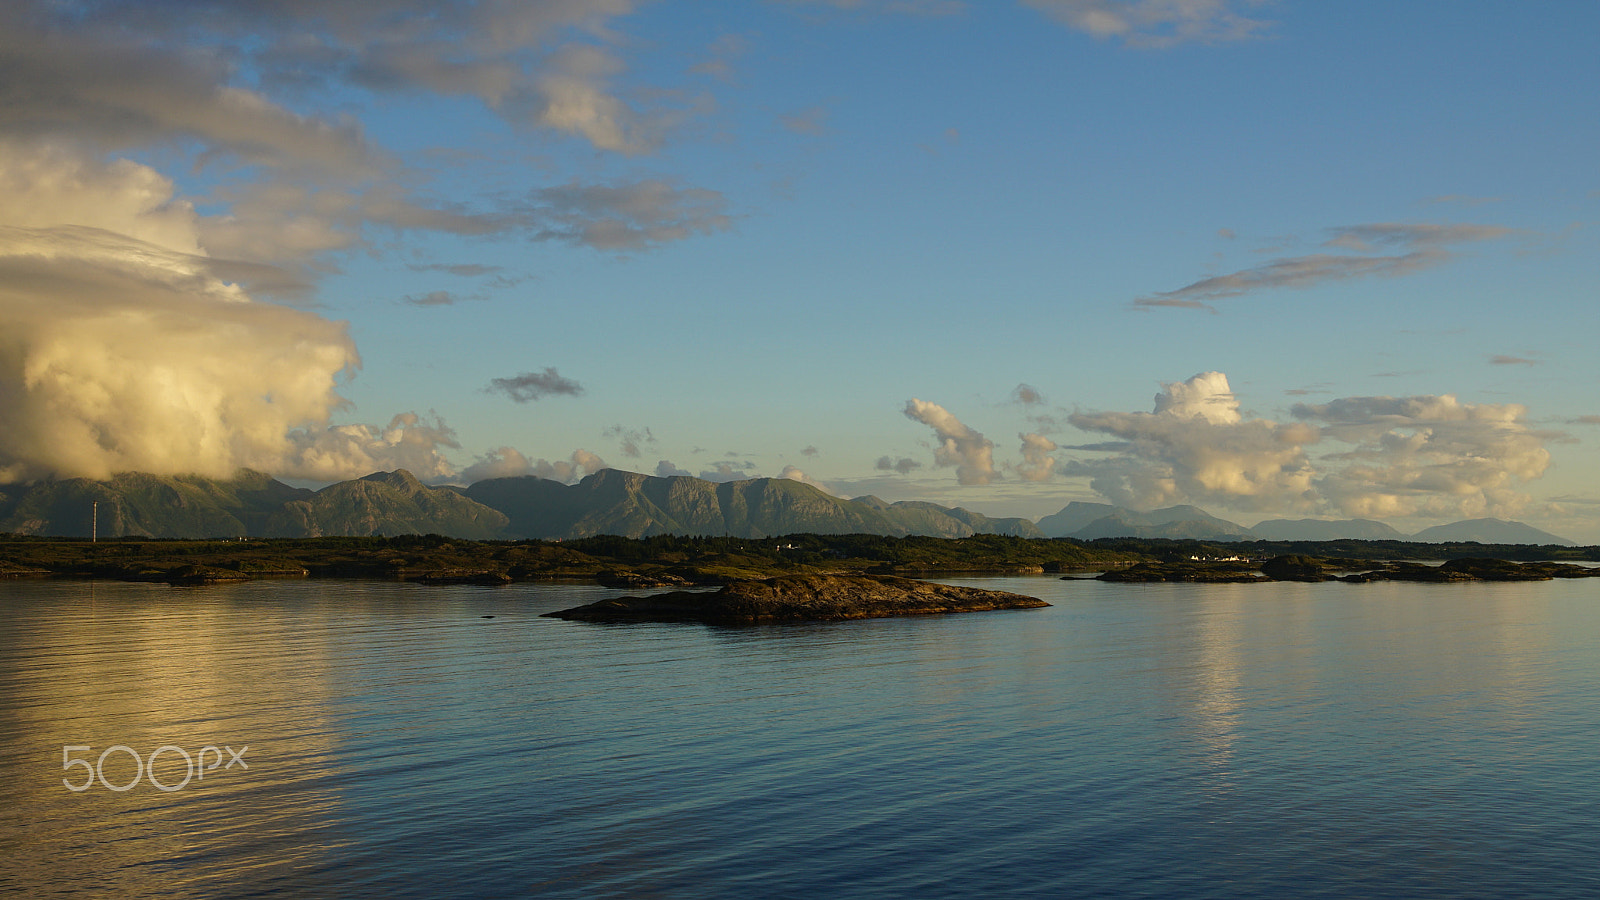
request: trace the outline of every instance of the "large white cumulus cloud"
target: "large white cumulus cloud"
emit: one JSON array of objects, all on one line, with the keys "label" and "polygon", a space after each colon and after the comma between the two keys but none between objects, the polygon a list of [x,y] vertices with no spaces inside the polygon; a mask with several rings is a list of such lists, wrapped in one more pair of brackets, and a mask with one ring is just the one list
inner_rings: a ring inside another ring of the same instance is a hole
[{"label": "large white cumulus cloud", "polygon": [[145,166],[124,160],[107,163],[58,145],[0,141],[0,382],[0,482],[56,477],[106,478],[120,470],[230,476],[243,466],[283,476],[331,480],[404,465],[423,477],[445,478],[451,470],[439,451],[455,444],[447,427],[407,414],[382,427],[327,425],[343,403],[335,388],[360,361],[345,325],[309,312],[255,300],[217,275],[215,261],[204,254],[196,212],[173,199],[171,182]]},{"label": "large white cumulus cloud", "polygon": [[1091,474],[1093,488],[1119,503],[1134,506],[1157,506],[1180,501],[1219,502],[1238,507],[1265,509],[1303,508],[1309,503],[1313,474],[1303,447],[1319,440],[1317,429],[1302,423],[1283,425],[1260,419],[1244,420],[1224,373],[1200,373],[1185,382],[1165,385],[1151,413],[1078,413],[1068,420],[1080,429],[1108,434],[1120,439],[1117,458],[1068,466],[1068,474]]},{"label": "large white cumulus cloud", "polygon": [[[1162,388],[1151,413],[1079,413],[1069,418],[1074,427],[1115,437],[1114,442],[1078,448],[1108,455],[1068,463],[1064,474],[1090,476],[1093,488],[1115,502],[1140,508],[1180,502],[1216,503],[1239,509],[1370,517],[1515,515],[1531,503],[1521,485],[1542,475],[1550,462],[1543,435],[1531,427],[1520,404],[1466,404],[1449,395],[1347,398],[1320,405],[1298,404],[1289,424],[1244,416],[1224,374],[1209,372]],[[1314,446],[1325,451],[1313,458],[1306,448]]]},{"label": "large white cumulus cloud", "polygon": [[1527,408],[1517,404],[1465,404],[1452,395],[1435,396],[1346,398],[1320,405],[1297,404],[1291,411],[1296,418],[1322,423],[1323,433],[1353,448],[1329,457],[1330,470],[1319,482],[1319,490],[1330,503],[1347,515],[1373,517],[1419,515],[1514,515],[1528,507],[1530,499],[1516,486],[1541,476],[1549,465],[1550,455],[1543,445],[1546,436],[1534,430],[1526,420]]}]

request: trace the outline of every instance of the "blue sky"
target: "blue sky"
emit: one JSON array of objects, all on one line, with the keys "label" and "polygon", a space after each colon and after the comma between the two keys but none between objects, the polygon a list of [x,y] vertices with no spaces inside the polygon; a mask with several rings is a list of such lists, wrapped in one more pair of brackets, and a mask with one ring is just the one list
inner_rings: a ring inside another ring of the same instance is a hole
[{"label": "blue sky", "polygon": [[0,301],[13,337],[0,352],[0,481],[140,470],[224,473],[245,464],[305,484],[404,466],[437,483],[524,473],[571,480],[604,465],[649,473],[802,478],[839,495],[932,500],[1000,515],[1043,516],[1076,499],[1155,507],[1188,501],[1245,524],[1273,517],[1385,518],[1403,530],[1479,515],[1523,520],[1587,543],[1600,542],[1596,314],[1600,7],[1590,4],[1343,3],[1103,0],[461,3],[390,0],[353,7],[266,0],[241,3],[20,3],[0,15]]}]

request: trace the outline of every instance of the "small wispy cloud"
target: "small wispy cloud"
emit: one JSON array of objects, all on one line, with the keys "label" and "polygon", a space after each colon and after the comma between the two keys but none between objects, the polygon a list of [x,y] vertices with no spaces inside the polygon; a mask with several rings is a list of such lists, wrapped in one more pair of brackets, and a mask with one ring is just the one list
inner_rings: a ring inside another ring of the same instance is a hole
[{"label": "small wispy cloud", "polygon": [[1490,358],[1490,364],[1495,365],[1523,365],[1532,366],[1540,364],[1538,360],[1531,359],[1507,355],[1495,355]]},{"label": "small wispy cloud", "polygon": [[1568,505],[1591,506],[1600,506],[1600,498],[1572,494],[1568,494],[1550,498],[1553,503]]},{"label": "small wispy cloud", "polygon": [[1133,304],[1138,309],[1163,308],[1199,309],[1214,314],[1220,314],[1220,311],[1210,304],[1196,299],[1173,296],[1157,295],[1156,297],[1142,298],[1135,300]]},{"label": "small wispy cloud", "polygon": [[1427,223],[1375,223],[1329,229],[1323,247],[1343,253],[1324,252],[1276,259],[1257,266],[1199,280],[1172,291],[1161,292],[1131,301],[1134,307],[1142,309],[1165,307],[1202,309],[1215,313],[1214,301],[1271,290],[1302,289],[1330,282],[1370,277],[1398,277],[1440,265],[1453,258],[1450,245],[1491,240],[1515,233],[1513,229],[1488,225],[1443,225]]},{"label": "small wispy cloud", "polygon": [[1503,198],[1499,197],[1482,197],[1454,194],[1440,195],[1427,198],[1421,201],[1425,204],[1435,205],[1442,204],[1454,204],[1470,206],[1479,206],[1493,203],[1502,202]]},{"label": "small wispy cloud", "polygon": [[723,34],[710,44],[708,51],[708,58],[688,68],[691,73],[710,76],[725,82],[733,82],[735,75],[734,60],[749,52],[750,42],[746,37],[736,34]]},{"label": "small wispy cloud", "polygon": [[493,265],[475,264],[436,264],[410,264],[406,267],[412,271],[425,272],[440,272],[463,277],[478,277],[500,272],[502,267]]},{"label": "small wispy cloud", "polygon": [[1309,387],[1285,389],[1283,393],[1287,396],[1308,396],[1316,394],[1324,394],[1329,393],[1325,385],[1314,385]]},{"label": "small wispy cloud", "polygon": [[875,466],[876,470],[895,472],[902,475],[906,475],[922,466],[920,462],[908,457],[901,457],[897,460],[885,455],[877,460]]},{"label": "small wispy cloud", "polygon": [[1506,227],[1474,224],[1444,225],[1425,223],[1375,223],[1329,229],[1331,235],[1324,246],[1344,248],[1360,252],[1370,252],[1382,247],[1412,248],[1417,247],[1440,247],[1451,244],[1489,240],[1511,235],[1514,230]]},{"label": "small wispy cloud", "polygon": [[539,373],[523,373],[513,377],[492,379],[486,392],[505,394],[518,403],[532,402],[547,396],[577,396],[583,394],[584,388],[576,381],[560,376],[556,368],[548,367]]},{"label": "small wispy cloud", "polygon": [[1044,402],[1043,395],[1035,388],[1025,383],[1020,383],[1011,393],[1012,401],[1025,406],[1037,405]]},{"label": "small wispy cloud", "polygon": [[606,438],[618,440],[622,454],[630,458],[638,458],[642,455],[641,446],[646,445],[652,445],[656,444],[656,439],[649,428],[638,429],[628,428],[619,424],[603,429],[602,436]]},{"label": "small wispy cloud", "polygon": [[698,477],[703,480],[721,483],[725,482],[745,480],[751,477],[750,473],[755,467],[754,463],[746,460],[737,462],[719,462],[713,468],[704,470],[699,473]]},{"label": "small wispy cloud", "polygon": [[959,0],[777,0],[784,4],[797,7],[824,7],[842,12],[928,16],[943,16],[961,13],[968,9],[968,4]]},{"label": "small wispy cloud", "polygon": [[795,133],[815,136],[826,133],[826,125],[830,110],[822,106],[814,105],[790,114],[778,116],[780,123],[788,130]]},{"label": "small wispy cloud", "polygon": [[726,210],[726,199],[720,192],[699,188],[680,188],[664,180],[647,180],[624,185],[572,184],[536,190],[529,195],[530,206],[519,214],[532,227],[535,240],[566,242],[604,251],[635,251],[696,235],[728,230],[733,220]]},{"label": "small wispy cloud", "polygon": [[1158,49],[1186,43],[1222,43],[1261,37],[1272,23],[1240,14],[1235,8],[1256,4],[1254,0],[1241,3],[1228,0],[1023,0],[1024,5],[1037,9],[1069,27],[1101,39],[1116,39],[1131,47]]},{"label": "small wispy cloud", "polygon": [[440,290],[418,295],[408,295],[402,298],[402,302],[411,305],[422,307],[450,306],[456,304],[461,298],[449,291]]},{"label": "small wispy cloud", "polygon": [[663,459],[658,461],[654,474],[658,477],[693,477],[693,473],[677,466],[668,460]]}]

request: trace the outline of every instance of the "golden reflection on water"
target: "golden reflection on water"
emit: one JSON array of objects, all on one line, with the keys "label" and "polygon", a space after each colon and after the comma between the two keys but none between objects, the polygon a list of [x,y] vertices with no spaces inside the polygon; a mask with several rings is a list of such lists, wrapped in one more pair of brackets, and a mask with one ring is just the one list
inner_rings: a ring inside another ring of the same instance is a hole
[{"label": "golden reflection on water", "polygon": [[[1451,725],[1451,719],[1501,740],[1520,740],[1534,709],[1545,698],[1551,678],[1544,665],[1551,652],[1547,594],[1499,585],[1273,585],[1271,602],[1261,603],[1264,587],[1253,585],[1210,585],[1172,590],[1163,601],[1183,605],[1183,615],[1171,617],[1154,673],[1177,727],[1176,739],[1193,748],[1209,772],[1208,791],[1225,792],[1235,785],[1238,768],[1265,754],[1274,736],[1262,734],[1262,720],[1316,734],[1355,719],[1357,730],[1401,748],[1422,731]],[[1449,603],[1449,616],[1439,616],[1441,603]]]},{"label": "golden reflection on water", "polygon": [[1243,679],[1241,653],[1242,642],[1240,609],[1243,599],[1236,590],[1209,597],[1202,607],[1203,613],[1196,636],[1198,676],[1193,683],[1190,705],[1194,733],[1208,754],[1208,762],[1213,772],[1225,776],[1231,763],[1239,724],[1240,699],[1239,693]]},{"label": "golden reflection on water", "polygon": [[[327,825],[337,819],[339,798],[333,775],[333,726],[326,713],[327,629],[296,627],[293,614],[271,604],[241,601],[222,590],[200,595],[162,585],[51,584],[34,587],[56,594],[57,602],[33,604],[0,593],[0,678],[5,691],[5,718],[0,720],[0,752],[10,761],[6,790],[11,827],[0,833],[0,888],[40,896],[52,885],[90,886],[105,896],[133,896],[201,884],[219,870],[267,875],[317,859]],[[164,792],[134,760],[163,748],[154,770]],[[206,748],[206,771],[196,777],[189,763]],[[61,594],[79,594],[75,604]]]},{"label": "golden reflection on water", "polygon": [[1208,792],[1225,793],[1232,787],[1235,746],[1239,739],[1241,692],[1245,684],[1245,617],[1250,598],[1243,593],[1254,585],[1209,585],[1200,591],[1163,591],[1149,599],[1183,604],[1183,615],[1171,617],[1157,654],[1154,676],[1161,696],[1165,698],[1175,725],[1175,738],[1194,756],[1199,757],[1207,776],[1203,784]]}]

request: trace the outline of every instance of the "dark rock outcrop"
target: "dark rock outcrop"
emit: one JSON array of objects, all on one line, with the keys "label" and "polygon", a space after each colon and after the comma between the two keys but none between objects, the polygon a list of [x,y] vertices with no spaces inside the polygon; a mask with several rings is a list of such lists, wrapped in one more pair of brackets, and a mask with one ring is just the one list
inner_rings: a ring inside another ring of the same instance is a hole
[{"label": "dark rock outcrop", "polygon": [[1381,568],[1346,576],[1340,580],[1358,583],[1378,581],[1404,581],[1438,583],[1481,581],[1539,581],[1559,578],[1600,577],[1600,569],[1564,563],[1546,562],[1518,563],[1504,560],[1481,558],[1459,558],[1434,566],[1401,562],[1388,564]]},{"label": "dark rock outcrop", "polygon": [[1124,583],[1154,583],[1167,582],[1190,583],[1249,583],[1275,580],[1259,573],[1251,563],[1195,561],[1140,563],[1126,568],[1106,572],[1096,578],[1101,581]]},{"label": "dark rock outcrop", "polygon": [[431,572],[416,579],[420,583],[430,585],[462,585],[503,586],[511,583],[512,579],[501,571],[447,571]]},{"label": "dark rock outcrop", "polygon": [[1327,565],[1324,560],[1314,557],[1295,555],[1274,557],[1261,565],[1261,572],[1273,580],[1284,581],[1317,582],[1329,580],[1333,577],[1326,571]]},{"label": "dark rock outcrop", "polygon": [[[1098,580],[1125,583],[1181,582],[1188,583],[1236,583],[1286,581],[1317,582],[1336,580],[1351,583],[1394,581],[1445,583],[1481,581],[1534,581],[1561,578],[1600,577],[1600,569],[1565,563],[1549,562],[1520,563],[1490,558],[1461,558],[1434,565],[1405,561],[1377,563],[1296,555],[1273,557],[1258,567],[1248,562],[1197,560],[1141,563],[1097,576]],[[1340,570],[1352,573],[1340,576],[1332,574]]]},{"label": "dark rock outcrop", "polygon": [[545,614],[553,618],[602,622],[699,622],[713,624],[748,624],[791,621],[830,620],[922,615],[989,610],[1048,607],[1044,601],[1013,593],[932,583],[890,576],[868,575],[799,575],[734,582],[715,592],[674,592],[642,597],[621,597]]},{"label": "dark rock outcrop", "polygon": [[251,580],[251,576],[240,571],[201,565],[185,565],[169,571],[164,577],[158,579],[174,585],[204,585]]},{"label": "dark rock outcrop", "polygon": [[630,590],[637,589],[680,587],[690,586],[691,582],[687,579],[674,575],[665,573],[649,575],[628,571],[607,570],[598,574],[595,580],[603,586]]}]

